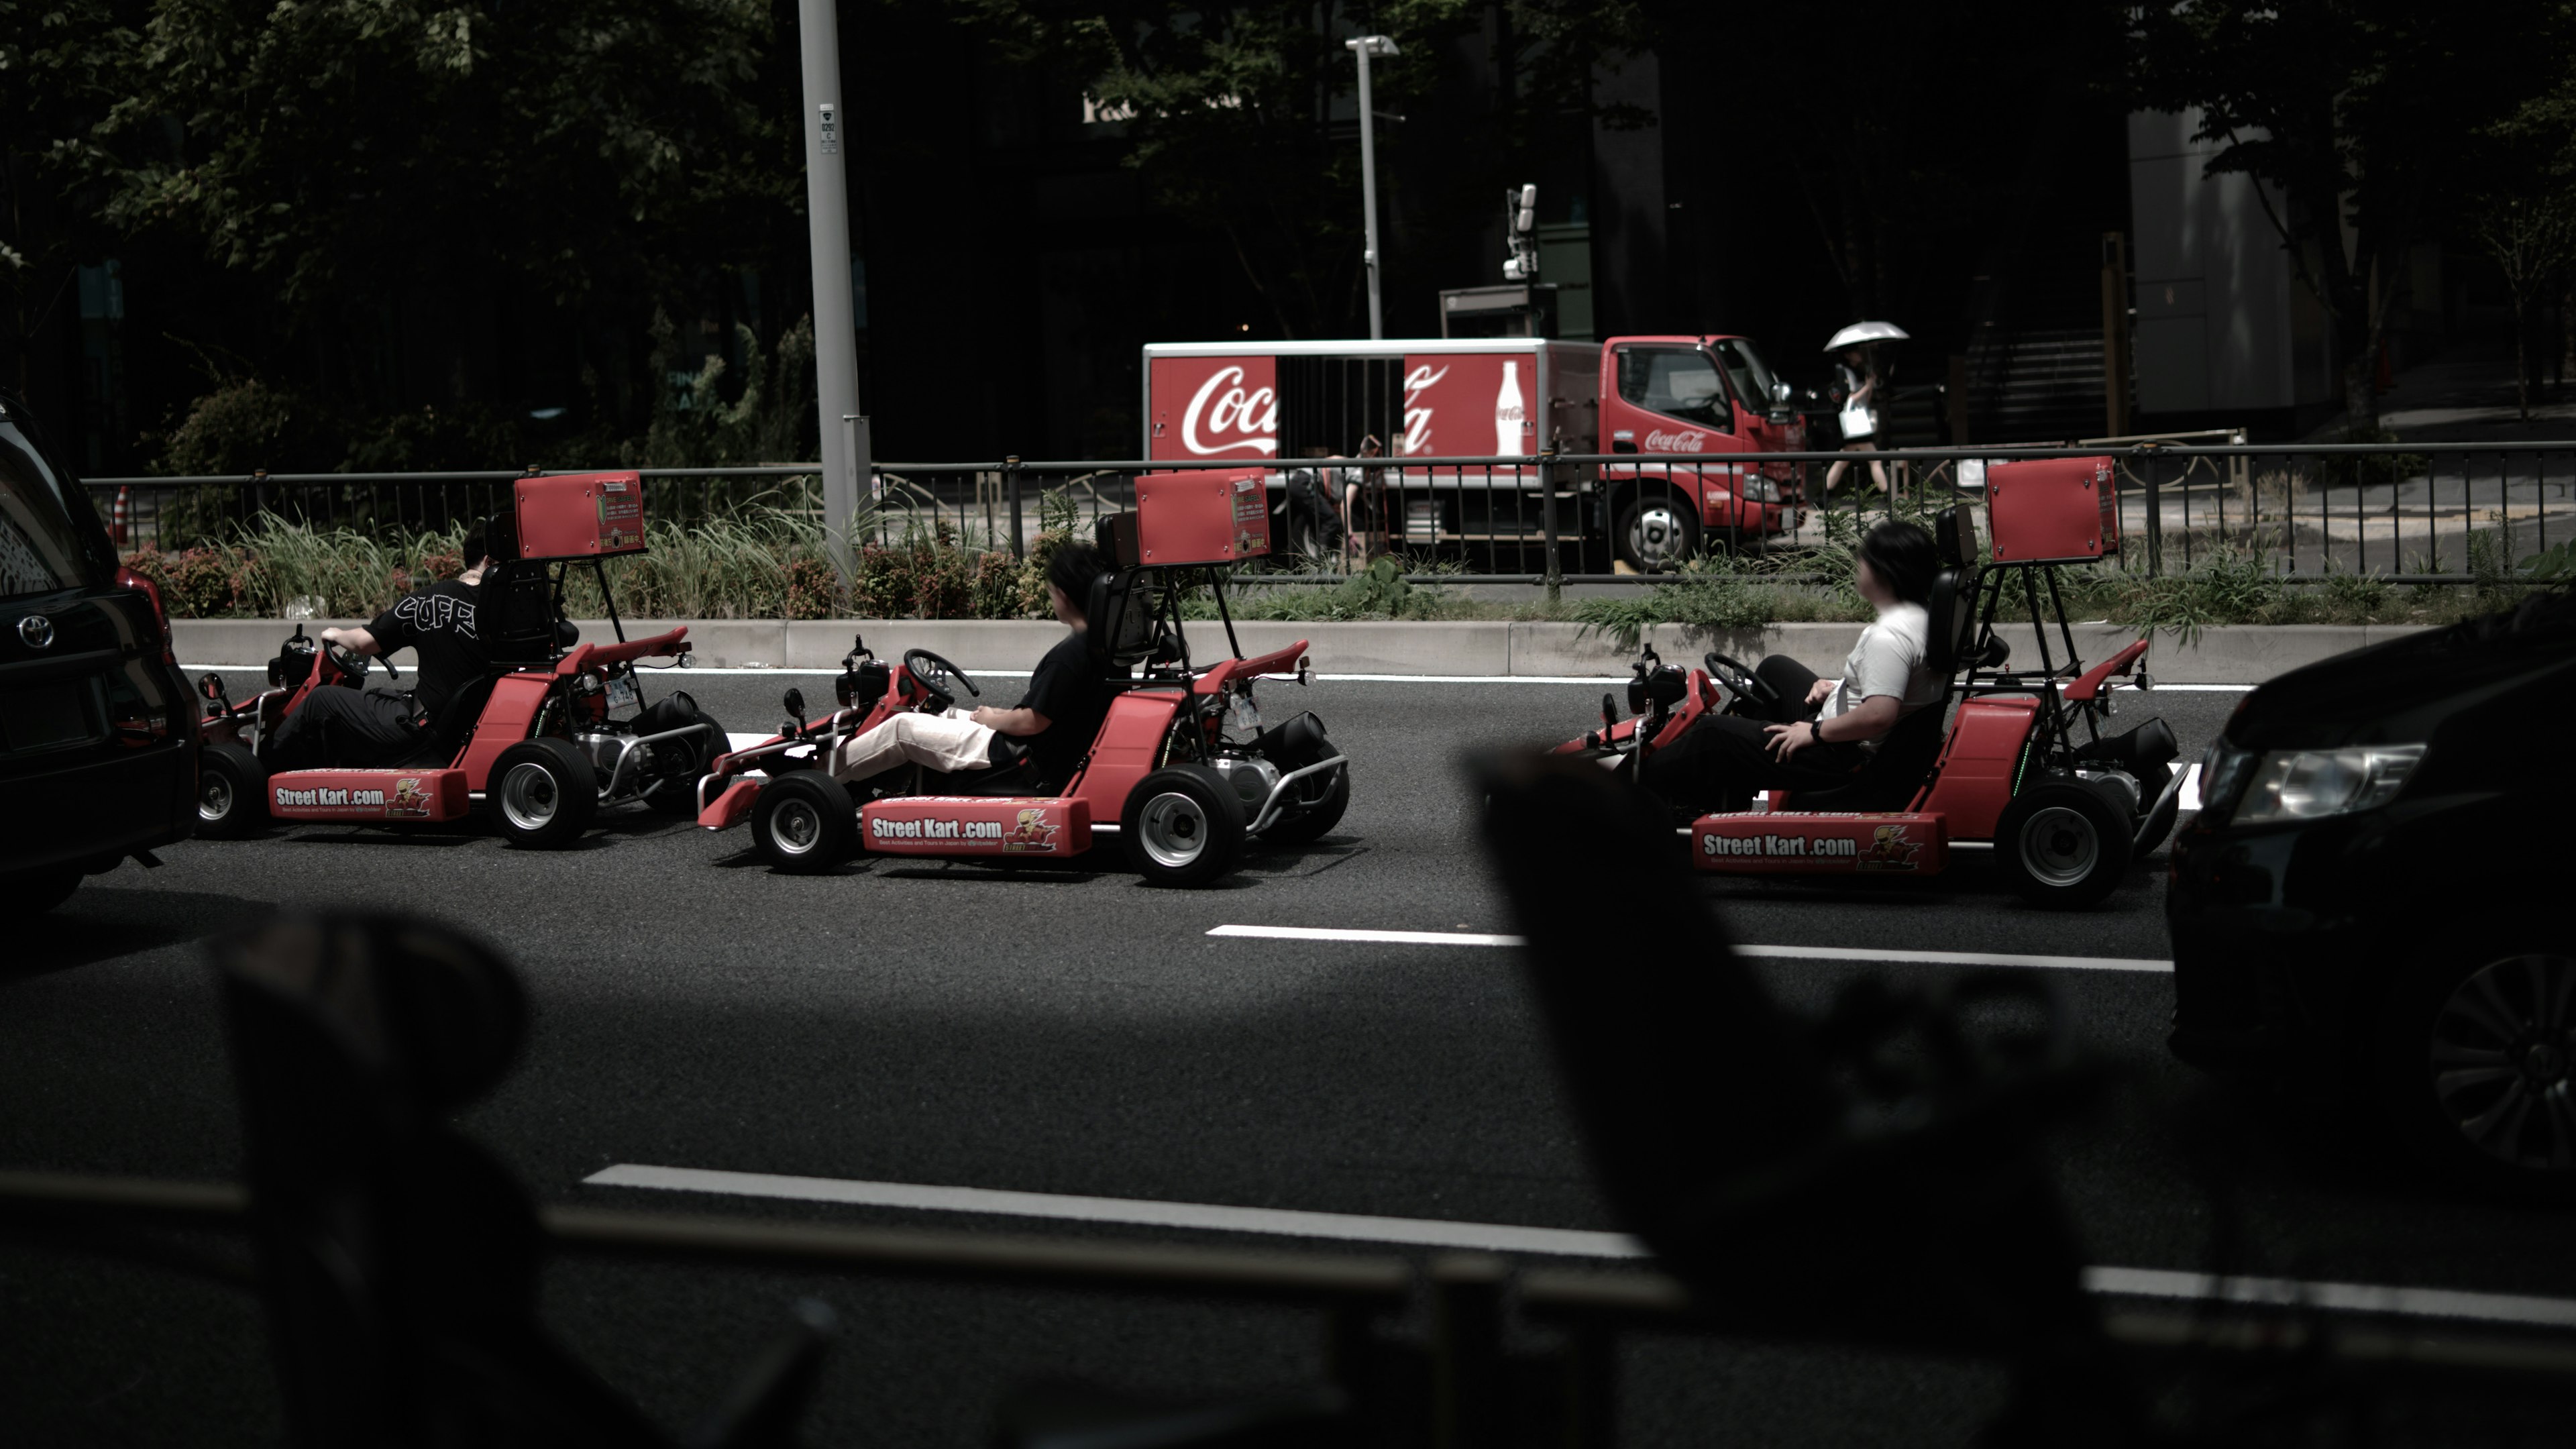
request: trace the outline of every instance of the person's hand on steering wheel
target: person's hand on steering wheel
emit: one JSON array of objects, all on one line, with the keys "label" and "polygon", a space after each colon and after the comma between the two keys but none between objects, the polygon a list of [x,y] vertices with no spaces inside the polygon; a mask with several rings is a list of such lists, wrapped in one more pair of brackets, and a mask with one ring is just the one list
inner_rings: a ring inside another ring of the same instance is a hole
[{"label": "person's hand on steering wheel", "polygon": [[[323,648],[333,664],[354,688],[362,685],[373,660],[370,656],[353,648],[336,637],[337,631],[324,631]],[[400,679],[399,671],[389,658],[382,661],[390,679]]]}]

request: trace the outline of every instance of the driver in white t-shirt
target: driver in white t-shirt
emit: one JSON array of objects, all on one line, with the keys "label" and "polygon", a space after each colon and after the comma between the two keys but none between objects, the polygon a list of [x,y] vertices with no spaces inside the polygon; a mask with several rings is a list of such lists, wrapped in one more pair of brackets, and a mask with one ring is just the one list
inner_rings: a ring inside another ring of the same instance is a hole
[{"label": "driver in white t-shirt", "polygon": [[1902,717],[1941,700],[1944,683],[1926,666],[1930,622],[1926,607],[1939,566],[1933,540],[1916,525],[1890,521],[1869,529],[1857,551],[1855,588],[1879,613],[1862,632],[1838,679],[1821,679],[1787,656],[1768,656],[1754,672],[1776,695],[1765,716],[1753,714],[1711,714],[1645,761],[1642,783],[1674,809],[1689,814],[1747,809],[1755,793],[1764,790],[1824,790],[1849,782]]}]

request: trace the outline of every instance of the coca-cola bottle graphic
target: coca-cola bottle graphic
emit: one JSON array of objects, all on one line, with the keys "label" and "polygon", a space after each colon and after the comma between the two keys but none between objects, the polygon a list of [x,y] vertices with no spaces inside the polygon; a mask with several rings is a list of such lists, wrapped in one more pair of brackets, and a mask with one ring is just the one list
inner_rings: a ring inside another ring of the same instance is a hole
[{"label": "coca-cola bottle graphic", "polygon": [[1522,435],[1526,410],[1516,360],[1505,360],[1495,411],[1495,454],[1501,456],[1519,456],[1525,452]]}]

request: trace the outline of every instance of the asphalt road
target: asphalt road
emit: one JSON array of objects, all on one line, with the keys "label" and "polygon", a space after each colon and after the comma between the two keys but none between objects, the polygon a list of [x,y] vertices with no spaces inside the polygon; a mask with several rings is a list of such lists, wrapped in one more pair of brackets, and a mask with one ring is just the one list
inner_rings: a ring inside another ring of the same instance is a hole
[{"label": "asphalt road", "polygon": [[[1616,1229],[1593,1188],[1509,949],[1209,937],[1219,924],[1509,932],[1509,912],[1480,872],[1458,759],[1477,744],[1561,739],[1583,727],[1602,686],[1325,682],[1268,689],[1267,709],[1315,708],[1354,762],[1354,804],[1334,836],[1197,893],[1152,892],[1119,870],[1030,873],[883,861],[828,878],[775,878],[732,836],[623,811],[576,851],[511,852],[483,827],[405,834],[304,826],[243,843],[191,842],[92,882],[50,919],[13,925],[0,970],[0,1164],[200,1179],[237,1177],[241,1144],[203,938],[284,905],[415,907],[491,938],[520,965],[536,1015],[520,1069],[466,1121],[544,1200],[785,1218],[1297,1247],[1297,1239],[584,1186],[602,1168],[631,1164],[1568,1229]],[[2058,1147],[2061,1178],[2094,1264],[2193,1271],[2210,1265],[2216,1224],[2236,1223],[2238,1270],[2305,1278],[2576,1296],[2561,1216],[2451,1197],[2381,1165],[2374,1139],[2323,1108],[2216,1093],[2162,1051],[2171,980],[2159,973],[2048,969],[2075,1038],[2126,1073],[2123,1092]],[[571,1263],[549,1271],[546,1310],[561,1333],[614,1383],[676,1426],[714,1399],[799,1293],[824,1297],[845,1315],[812,1442],[965,1445],[985,1440],[993,1401],[1010,1385],[1065,1375],[1185,1393],[1292,1381],[1319,1363],[1311,1317],[1169,1303]],[[0,1418],[25,1445],[273,1443],[279,1432],[255,1305],[224,1290],[152,1271],[0,1247]],[[1698,1340],[1638,1340],[1623,1359],[1627,1443],[1897,1444],[1962,1443],[1999,1396],[1994,1372],[1955,1362]],[[2148,959],[2166,957],[2160,856],[2097,911],[2061,916],[2021,907],[1973,857],[1944,879],[1860,891],[1742,881],[1707,885],[1740,940],[1761,944]],[[1757,969],[1786,1001],[1813,1010],[1858,972],[1931,975],[1954,967],[1767,959]],[[789,677],[695,675],[688,687],[733,730],[767,728]],[[2165,691],[2123,713],[2163,712],[2195,759],[2237,696]]]}]

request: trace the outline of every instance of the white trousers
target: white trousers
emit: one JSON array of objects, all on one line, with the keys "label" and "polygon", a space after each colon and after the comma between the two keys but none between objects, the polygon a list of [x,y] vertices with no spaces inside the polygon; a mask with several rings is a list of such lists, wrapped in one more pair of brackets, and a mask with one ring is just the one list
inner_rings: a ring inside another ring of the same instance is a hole
[{"label": "white trousers", "polygon": [[966,710],[952,709],[940,715],[913,711],[897,714],[885,722],[840,744],[832,755],[831,772],[843,784],[858,781],[906,763],[947,772],[987,768],[994,729],[974,722]]}]

